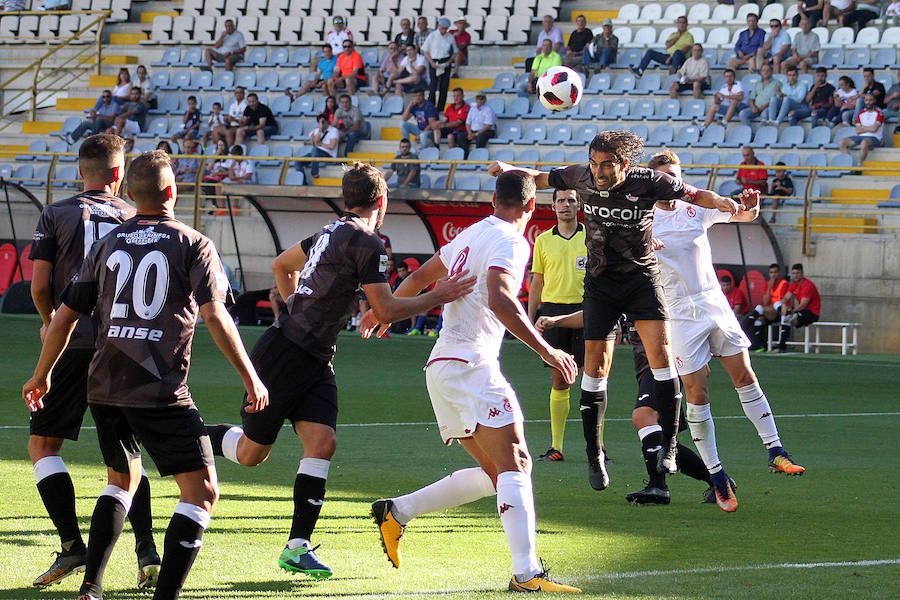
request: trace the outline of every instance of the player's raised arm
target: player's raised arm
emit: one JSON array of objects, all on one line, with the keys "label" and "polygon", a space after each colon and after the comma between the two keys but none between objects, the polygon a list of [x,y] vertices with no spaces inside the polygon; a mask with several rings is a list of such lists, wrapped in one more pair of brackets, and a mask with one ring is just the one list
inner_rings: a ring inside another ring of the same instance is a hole
[{"label": "player's raised arm", "polygon": [[517,170],[527,173],[533,177],[536,185],[536,189],[548,189],[551,187],[549,183],[549,174],[548,172],[527,168],[523,166],[513,165],[500,161],[494,161],[488,168],[488,173],[495,177],[506,171]]},{"label": "player's raised arm", "polygon": [[297,243],[285,250],[275,258],[271,266],[279,293],[284,301],[296,290],[298,284],[300,271],[302,270],[307,260],[307,255],[302,247],[303,241]]},{"label": "player's raised arm", "polygon": [[79,318],[80,314],[64,304],[61,304],[47,329],[39,359],[32,377],[23,387],[23,396],[32,412],[43,407],[41,399],[48,391],[51,383],[49,377],[53,367],[65,348]]},{"label": "player's raised arm", "polygon": [[[435,287],[428,292],[414,297],[398,297],[392,294],[387,283],[366,284],[362,286],[368,300],[372,308],[372,315],[380,324],[386,324],[424,313],[436,306],[450,302],[471,292],[476,282],[476,277],[469,277],[467,271],[462,271],[449,277],[438,279],[435,283]],[[407,291],[415,288],[409,287]]]}]

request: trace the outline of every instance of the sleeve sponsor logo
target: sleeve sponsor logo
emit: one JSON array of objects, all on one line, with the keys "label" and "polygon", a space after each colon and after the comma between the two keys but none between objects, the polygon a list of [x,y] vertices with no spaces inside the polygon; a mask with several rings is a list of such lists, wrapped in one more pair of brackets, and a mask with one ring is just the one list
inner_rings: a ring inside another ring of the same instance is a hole
[{"label": "sleeve sponsor logo", "polygon": [[381,273],[385,273],[387,268],[388,256],[385,254],[381,254],[379,260],[379,272]]}]

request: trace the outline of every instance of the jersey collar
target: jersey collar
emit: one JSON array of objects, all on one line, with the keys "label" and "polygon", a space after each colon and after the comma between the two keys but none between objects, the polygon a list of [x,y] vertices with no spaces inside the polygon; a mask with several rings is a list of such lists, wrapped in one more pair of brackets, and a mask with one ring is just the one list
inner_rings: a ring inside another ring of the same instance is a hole
[{"label": "jersey collar", "polygon": [[571,240],[579,232],[583,230],[584,228],[583,224],[578,223],[575,230],[571,236],[567,238],[562,235],[559,230],[558,225],[554,225],[552,229],[552,234],[560,237],[566,240]]}]

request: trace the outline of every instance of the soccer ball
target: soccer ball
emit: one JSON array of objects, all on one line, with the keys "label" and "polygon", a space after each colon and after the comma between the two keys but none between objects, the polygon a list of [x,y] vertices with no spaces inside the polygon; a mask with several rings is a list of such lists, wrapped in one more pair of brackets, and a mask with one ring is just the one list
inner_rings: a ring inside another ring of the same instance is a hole
[{"label": "soccer ball", "polygon": [[581,100],[583,93],[583,84],[580,76],[570,68],[562,66],[550,67],[539,77],[536,84],[537,93],[541,103],[548,109],[552,111],[564,111],[574,108]]}]

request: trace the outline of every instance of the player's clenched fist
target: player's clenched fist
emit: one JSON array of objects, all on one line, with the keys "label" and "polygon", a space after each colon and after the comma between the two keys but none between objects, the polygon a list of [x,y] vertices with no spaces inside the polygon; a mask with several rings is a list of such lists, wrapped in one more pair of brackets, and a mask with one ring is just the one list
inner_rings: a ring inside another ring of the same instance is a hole
[{"label": "player's clenched fist", "polygon": [[41,380],[38,378],[33,377],[24,384],[22,394],[30,411],[33,412],[43,408],[43,403],[42,399],[49,389],[50,384],[48,380]]}]

